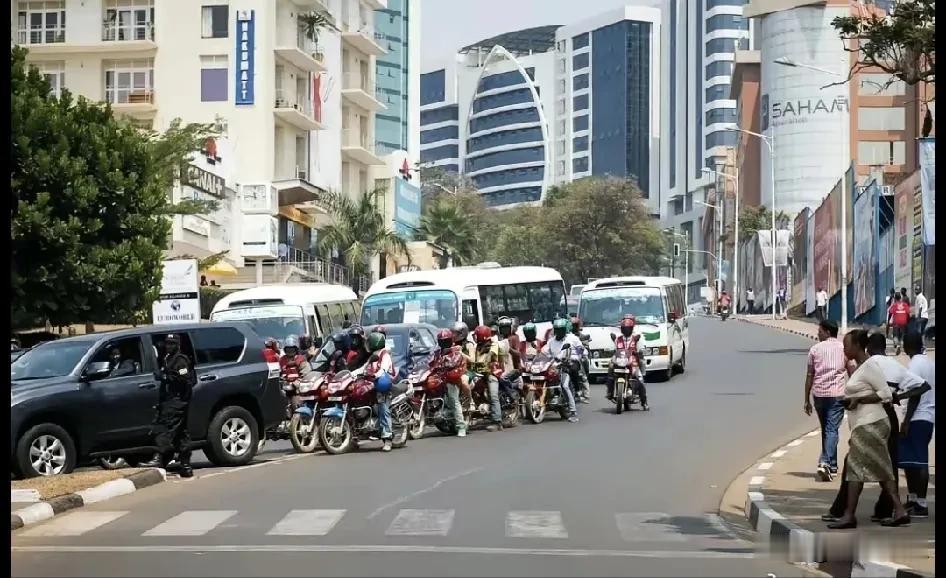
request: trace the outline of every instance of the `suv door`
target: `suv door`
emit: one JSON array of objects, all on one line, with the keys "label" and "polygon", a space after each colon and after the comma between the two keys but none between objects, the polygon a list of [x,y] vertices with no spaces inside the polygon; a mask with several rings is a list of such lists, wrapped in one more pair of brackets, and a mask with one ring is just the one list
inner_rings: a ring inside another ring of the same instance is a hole
[{"label": "suv door", "polygon": [[118,350],[121,361],[108,376],[93,380],[80,386],[91,388],[96,405],[96,415],[94,419],[102,425],[93,429],[92,451],[136,447],[150,444],[152,424],[155,416],[154,406],[158,403],[158,381],[153,371],[150,356],[146,356],[145,343],[141,335],[115,339],[105,342],[91,357],[86,367],[92,363],[109,361],[113,350]]}]

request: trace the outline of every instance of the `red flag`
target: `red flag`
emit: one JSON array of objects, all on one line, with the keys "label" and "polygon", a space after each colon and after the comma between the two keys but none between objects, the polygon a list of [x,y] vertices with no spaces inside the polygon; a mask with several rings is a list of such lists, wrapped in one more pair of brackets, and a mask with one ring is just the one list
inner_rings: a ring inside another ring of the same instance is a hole
[{"label": "red flag", "polygon": [[313,77],[313,114],[316,121],[321,123],[321,98],[320,94],[321,74],[315,74]]}]

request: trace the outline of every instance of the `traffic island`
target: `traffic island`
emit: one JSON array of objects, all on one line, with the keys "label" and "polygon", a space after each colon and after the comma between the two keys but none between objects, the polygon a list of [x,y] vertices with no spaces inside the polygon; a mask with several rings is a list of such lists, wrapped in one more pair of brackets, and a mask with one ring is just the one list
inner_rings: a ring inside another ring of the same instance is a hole
[{"label": "traffic island", "polygon": [[11,505],[18,495],[33,495],[38,501],[28,506],[14,510],[11,514],[11,531],[33,524],[44,521],[64,512],[89,504],[103,501],[127,494],[166,481],[166,472],[162,469],[156,468],[78,472],[71,474],[15,481],[11,482]]}]

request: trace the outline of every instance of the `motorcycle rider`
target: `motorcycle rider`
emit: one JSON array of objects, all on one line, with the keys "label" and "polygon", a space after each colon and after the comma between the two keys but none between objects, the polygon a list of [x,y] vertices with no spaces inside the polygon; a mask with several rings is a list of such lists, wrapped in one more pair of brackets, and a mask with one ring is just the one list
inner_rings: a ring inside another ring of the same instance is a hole
[{"label": "motorcycle rider", "polygon": [[314,346],[313,339],[308,335],[302,335],[299,339],[299,346],[302,353],[310,364],[310,366],[318,351]]},{"label": "motorcycle rider", "polygon": [[524,340],[519,342],[520,361],[524,357],[534,357],[542,348],[543,342],[537,338],[537,328],[533,323],[529,322],[523,326],[523,330]]},{"label": "motorcycle rider", "polygon": [[278,343],[275,338],[267,337],[264,343],[263,353],[267,363],[279,363],[280,352]]},{"label": "motorcycle rider", "polygon": [[722,291],[719,298],[718,303],[718,311],[722,312],[723,308],[727,308],[727,311],[731,304],[731,298],[726,291]]},{"label": "motorcycle rider", "polygon": [[581,346],[580,340],[568,331],[568,324],[566,319],[559,318],[553,321],[552,336],[543,346],[541,350],[556,359],[566,342],[570,348],[566,371],[561,372],[561,386],[567,397],[569,416],[568,421],[572,423],[578,422],[577,411],[574,397],[570,383],[574,376],[574,368],[580,360],[578,350]]},{"label": "motorcycle rider", "polygon": [[347,359],[350,349],[350,345],[351,341],[347,331],[338,331],[332,334],[328,342],[320,349],[318,354],[312,363],[313,370],[321,373],[342,371],[347,369]]},{"label": "motorcycle rider", "polygon": [[508,374],[514,371],[517,372],[521,370],[521,362],[519,350],[519,345],[520,341],[515,331],[515,323],[513,319],[509,317],[503,317],[498,320],[498,341],[500,345],[500,351],[504,358],[504,366]]},{"label": "motorcycle rider", "polygon": [[474,333],[475,344],[468,351],[468,357],[471,361],[472,372],[484,375],[487,379],[490,404],[490,416],[492,423],[487,427],[487,431],[502,431],[502,413],[499,395],[499,380],[492,374],[491,369],[492,364],[497,363],[501,365],[503,361],[498,343],[493,340],[493,334],[491,329],[483,324],[475,328]]},{"label": "motorcycle rider", "polygon": [[300,350],[298,337],[291,335],[286,338],[283,349],[284,353],[279,359],[280,371],[280,375],[283,380],[291,383],[300,380],[304,379],[312,373],[312,368],[305,356]]},{"label": "motorcycle rider", "polygon": [[[615,339],[615,346],[616,350],[624,349],[631,351],[631,354],[638,358],[638,366],[635,375],[638,384],[637,389],[637,393],[640,399],[642,407],[645,411],[649,409],[647,401],[646,388],[644,384],[644,375],[641,369],[644,365],[644,359],[637,347],[637,340],[632,336],[636,325],[636,318],[632,315],[626,315],[622,320],[620,326],[621,334]],[[614,379],[613,368],[609,367],[607,382],[607,399],[613,401],[615,380]]]},{"label": "motorcycle rider", "polygon": [[[391,452],[393,434],[391,424],[390,406],[391,396],[389,392],[390,386],[395,377],[395,370],[392,356],[386,347],[386,339],[383,333],[375,331],[368,335],[366,342],[369,357],[366,363],[361,367],[351,372],[354,377],[365,375],[374,378],[377,390],[377,408],[380,437],[383,443],[382,452]],[[384,375],[388,379],[383,379]],[[382,387],[385,383],[387,387]]]},{"label": "motorcycle rider", "polygon": [[575,388],[579,403],[589,404],[589,393],[590,389],[588,377],[588,371],[590,368],[588,345],[582,338],[581,331],[583,324],[579,316],[575,315],[570,318],[571,328],[571,333],[578,339],[581,344],[581,350],[580,363],[577,372],[578,382]]},{"label": "motorcycle rider", "polygon": [[369,352],[366,345],[365,331],[362,327],[356,325],[348,329],[349,343],[349,349],[346,359],[346,365],[349,370],[357,369],[365,364],[370,356]]},{"label": "motorcycle rider", "polygon": [[[457,336],[452,330],[444,328],[438,331],[437,338],[439,348],[432,357],[430,366],[439,370],[451,370],[455,369],[462,375],[461,380],[465,378],[466,368],[466,358],[462,353],[461,348],[456,342]],[[466,437],[466,424],[463,418],[462,405],[460,399],[460,390],[461,384],[447,381],[446,386],[446,401],[445,412],[452,417],[457,437]]]}]

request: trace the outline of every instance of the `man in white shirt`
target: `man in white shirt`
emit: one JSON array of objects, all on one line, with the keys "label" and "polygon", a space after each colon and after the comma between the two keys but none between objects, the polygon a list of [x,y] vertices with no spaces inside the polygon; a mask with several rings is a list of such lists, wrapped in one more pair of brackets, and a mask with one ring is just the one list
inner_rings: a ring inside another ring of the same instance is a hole
[{"label": "man in white shirt", "polygon": [[828,296],[826,292],[823,288],[819,287],[816,293],[816,306],[815,313],[816,317],[820,322],[827,318],[827,310]]},{"label": "man in white shirt", "polygon": [[746,290],[747,312],[748,314],[752,314],[754,311],[754,304],[755,298],[754,293],[751,287]]},{"label": "man in white shirt", "polygon": [[[553,323],[553,333],[551,337],[542,348],[542,353],[547,353],[553,357],[557,357],[567,342],[570,348],[569,355],[572,364],[580,363],[580,354],[581,342],[573,333],[567,333],[566,319],[556,319]],[[569,416],[568,421],[572,423],[578,422],[577,412],[574,396],[570,382],[573,371],[566,371],[561,374],[561,386],[567,398]]]},{"label": "man in white shirt", "polygon": [[925,330],[929,320],[929,311],[927,299],[923,293],[921,288],[918,284],[915,288],[915,298],[913,311],[915,311],[917,318],[917,328],[921,336],[925,334]]},{"label": "man in white shirt", "polygon": [[922,378],[931,387],[920,396],[910,400],[901,430],[902,435],[898,449],[899,465],[904,471],[907,482],[908,492],[905,507],[912,517],[928,517],[928,510],[926,498],[929,482],[929,445],[932,439],[935,420],[935,366],[933,361],[923,353],[923,338],[921,334],[910,332],[904,337],[903,346],[905,352],[911,359],[906,369]]}]

